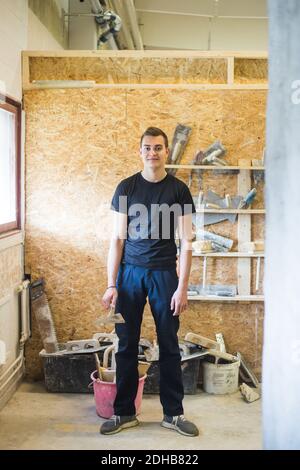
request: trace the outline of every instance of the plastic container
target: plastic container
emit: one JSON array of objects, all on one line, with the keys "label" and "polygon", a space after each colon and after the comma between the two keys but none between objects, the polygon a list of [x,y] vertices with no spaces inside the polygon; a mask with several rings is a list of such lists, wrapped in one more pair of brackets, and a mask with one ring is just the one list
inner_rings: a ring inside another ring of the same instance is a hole
[{"label": "plastic container", "polygon": [[40,353],[43,363],[44,376],[45,380],[45,385],[48,392],[77,393],[93,393],[88,387],[91,372],[95,369],[95,360],[93,354],[81,354],[60,355],[53,353],[48,355],[43,349]]},{"label": "plastic container", "polygon": [[203,361],[203,388],[205,392],[213,394],[228,394],[235,393],[238,389],[238,384],[239,372],[240,360],[232,363],[220,364],[216,364],[205,361]]},{"label": "plastic container", "polygon": [[[186,360],[181,362],[182,376],[184,391],[185,394],[196,394],[199,374],[200,362],[201,357],[195,357],[197,358]],[[150,366],[147,372],[147,380],[145,384],[144,393],[153,394],[159,393],[160,389],[159,382],[160,367],[158,361],[153,361]]]},{"label": "plastic container", "polygon": [[[44,373],[45,385],[48,392],[75,393],[92,393],[92,389],[88,388],[91,373],[95,370],[95,359],[93,353],[88,353],[80,354],[76,353],[62,354],[61,352],[55,353],[46,353],[44,349],[39,354],[42,360]],[[104,351],[108,344],[106,344],[101,351],[98,352],[99,359],[102,361]],[[60,350],[65,349],[65,344],[61,343],[59,346]]]},{"label": "plastic container", "polygon": [[[95,370],[90,376],[93,382],[93,386],[96,409],[98,416],[109,419],[114,413],[114,409],[113,406],[116,395],[116,383],[100,381],[97,380],[98,373]],[[147,375],[142,376],[139,380],[137,395],[135,400],[136,414],[138,415],[140,412],[142,402],[142,398],[145,380]]]}]

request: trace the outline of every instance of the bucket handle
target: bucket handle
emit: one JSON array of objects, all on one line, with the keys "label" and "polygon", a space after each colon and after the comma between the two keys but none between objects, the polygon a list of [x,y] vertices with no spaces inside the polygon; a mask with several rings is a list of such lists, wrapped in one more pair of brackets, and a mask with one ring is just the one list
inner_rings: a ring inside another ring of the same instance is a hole
[{"label": "bucket handle", "polygon": [[89,390],[93,385],[95,381],[96,383],[98,379],[98,377],[96,378],[94,377],[94,373],[98,371],[96,370],[92,372],[90,376],[90,377],[92,380],[93,381],[89,383],[87,387],[88,387]]},{"label": "bucket handle", "polygon": [[113,358],[115,347],[115,345],[110,345],[112,346],[108,346],[104,352],[103,357],[103,366],[104,368],[108,368],[108,359],[110,352],[111,354],[111,365],[113,366],[114,359]]}]

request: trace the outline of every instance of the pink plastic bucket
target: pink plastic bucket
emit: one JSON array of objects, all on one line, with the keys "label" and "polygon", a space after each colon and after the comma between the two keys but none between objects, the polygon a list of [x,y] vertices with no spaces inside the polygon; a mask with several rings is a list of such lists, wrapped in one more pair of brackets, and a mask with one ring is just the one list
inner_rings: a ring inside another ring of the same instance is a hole
[{"label": "pink plastic bucket", "polygon": [[[114,414],[114,410],[113,406],[116,395],[116,384],[111,382],[97,381],[98,374],[96,370],[90,376],[93,382],[94,395],[96,407],[96,411],[99,416],[105,418],[110,418]],[[135,401],[136,414],[139,414],[141,406],[145,379],[146,379],[147,375],[145,375],[139,379],[138,389]]]}]

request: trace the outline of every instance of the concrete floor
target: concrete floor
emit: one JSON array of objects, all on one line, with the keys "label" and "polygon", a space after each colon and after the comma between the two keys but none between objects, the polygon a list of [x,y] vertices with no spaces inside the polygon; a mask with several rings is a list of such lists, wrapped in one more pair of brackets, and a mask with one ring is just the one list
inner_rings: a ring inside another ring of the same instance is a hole
[{"label": "concrete floor", "polygon": [[201,391],[196,395],[186,395],[184,402],[186,416],[199,427],[200,435],[194,438],[183,436],[174,431],[163,428],[159,425],[161,418],[161,407],[158,395],[143,395],[142,411],[139,417],[141,423],[139,427],[125,430],[113,436],[104,436],[99,434],[99,427],[104,420],[96,415],[93,394],[56,394],[47,392],[43,383],[35,383],[23,382],[15,394],[0,414],[0,450],[31,449],[60,450],[64,449],[75,450],[89,449],[122,450],[127,449],[161,450],[244,449],[261,449],[261,400],[248,404],[241,397],[240,392],[230,395],[219,396],[207,394]]}]

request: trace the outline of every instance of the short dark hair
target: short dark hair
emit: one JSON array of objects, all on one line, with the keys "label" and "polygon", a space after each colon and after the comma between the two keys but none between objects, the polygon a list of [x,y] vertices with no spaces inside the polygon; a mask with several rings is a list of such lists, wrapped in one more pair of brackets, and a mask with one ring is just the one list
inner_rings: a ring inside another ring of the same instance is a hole
[{"label": "short dark hair", "polygon": [[165,146],[167,149],[168,147],[168,138],[166,134],[159,128],[153,127],[148,127],[144,133],[142,135],[140,141],[140,146],[142,146],[142,142],[144,137],[147,136],[154,136],[154,137],[158,136],[162,136],[164,140]]}]

